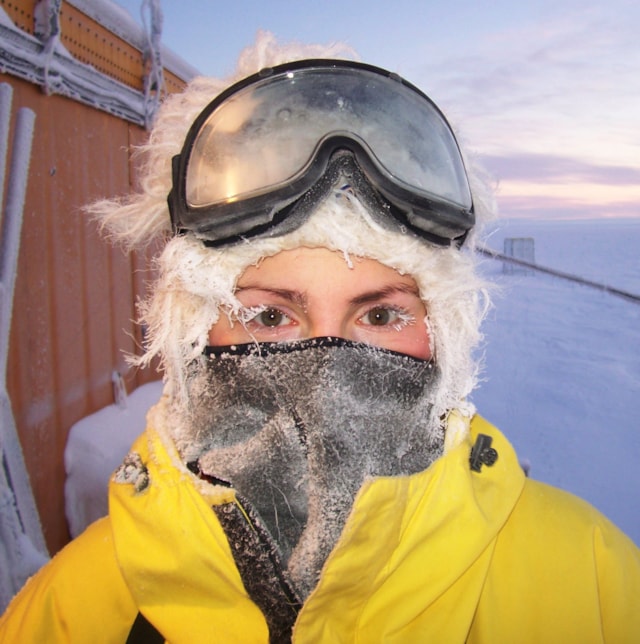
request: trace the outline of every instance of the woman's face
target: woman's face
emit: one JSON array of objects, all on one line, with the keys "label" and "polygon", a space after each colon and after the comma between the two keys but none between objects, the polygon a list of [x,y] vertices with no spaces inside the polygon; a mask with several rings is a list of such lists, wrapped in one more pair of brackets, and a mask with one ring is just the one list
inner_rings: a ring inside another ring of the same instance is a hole
[{"label": "woman's face", "polygon": [[222,316],[209,332],[209,345],[222,346],[252,342],[279,342],[330,336],[377,346],[423,359],[431,358],[430,340],[425,319],[427,313],[414,280],[372,259],[354,259],[350,268],[341,253],[319,248],[299,248],[281,252],[265,259],[259,265],[247,268],[238,281],[236,295],[244,308],[235,320]]}]

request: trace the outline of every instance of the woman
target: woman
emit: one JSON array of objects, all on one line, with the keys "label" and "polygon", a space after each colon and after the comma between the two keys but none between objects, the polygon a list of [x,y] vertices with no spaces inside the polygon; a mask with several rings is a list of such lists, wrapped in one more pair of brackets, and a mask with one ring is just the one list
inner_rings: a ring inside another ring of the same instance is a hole
[{"label": "woman", "polygon": [[478,367],[472,356],[486,299],[470,250],[475,219],[487,214],[486,198],[475,172],[469,172],[449,125],[437,107],[419,90],[385,70],[339,60],[306,60],[266,69],[220,92],[204,79],[167,101],[151,136],[142,193],[124,202],[103,202],[93,207],[111,233],[134,245],[172,228],[159,260],[159,279],[142,313],[150,335],[143,362],[160,355],[165,370],[165,394],[148,416],[148,427],[114,476],[110,489],[110,512],[65,549],[15,599],[0,624],[2,637],[27,641],[132,641],[144,635],[177,642],[502,641],[632,641],[640,635],[640,618],[635,605],[640,592],[640,556],[633,544],[593,508],[569,495],[526,478],[508,441],[477,414],[467,398],[476,383]]}]

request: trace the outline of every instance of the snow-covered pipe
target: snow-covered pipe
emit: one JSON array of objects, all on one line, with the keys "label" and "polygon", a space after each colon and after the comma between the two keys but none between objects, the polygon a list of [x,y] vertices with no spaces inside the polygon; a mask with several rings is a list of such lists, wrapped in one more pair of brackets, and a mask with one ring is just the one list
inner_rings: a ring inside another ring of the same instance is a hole
[{"label": "snow-covered pipe", "polygon": [[[4,389],[6,378],[6,372],[9,338],[13,306],[13,302],[25,198],[35,118],[35,113],[27,108],[20,108],[17,113],[16,124],[7,191],[6,203],[2,220],[0,244],[0,281],[2,288],[0,327],[0,349],[2,358],[0,362],[1,380]],[[4,184],[4,171],[2,177]]]},{"label": "snow-covered pipe", "polygon": [[[155,114],[159,106],[161,98],[165,90],[164,84],[163,65],[161,51],[161,40],[163,16],[159,0],[142,0],[141,15],[147,38],[144,54],[147,64],[147,69],[144,80],[145,106],[145,125],[148,129],[152,124]],[[145,10],[149,13],[149,25],[146,19]]]},{"label": "snow-covered pipe", "polygon": [[[0,549],[0,566],[4,571],[0,578],[0,604],[5,603],[46,560],[47,552],[39,516],[32,492],[17,432],[6,381],[10,331],[24,207],[36,113],[24,107],[17,111],[9,172],[7,177],[8,132],[10,127],[12,90],[3,85],[0,89],[0,184],[7,185],[5,206],[0,227],[0,452],[3,461],[0,470],[0,517],[2,545]],[[0,612],[6,607],[0,605]]]},{"label": "snow-covered pipe", "polygon": [[6,160],[8,148],[8,140],[11,112],[11,105],[13,90],[12,86],[7,83],[0,83],[0,210],[3,203],[4,195],[4,188],[6,168]]}]

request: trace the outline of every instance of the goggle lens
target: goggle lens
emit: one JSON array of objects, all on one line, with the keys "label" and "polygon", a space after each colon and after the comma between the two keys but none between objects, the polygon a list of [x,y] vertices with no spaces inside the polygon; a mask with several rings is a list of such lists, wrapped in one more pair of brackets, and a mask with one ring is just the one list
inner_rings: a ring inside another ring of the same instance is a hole
[{"label": "goggle lens", "polygon": [[196,208],[235,201],[270,193],[304,175],[318,148],[331,137],[351,138],[364,148],[378,171],[408,191],[454,204],[464,209],[471,208],[471,197],[461,156],[450,128],[436,107],[421,95],[395,78],[356,68],[316,68],[310,67],[269,76],[239,90],[218,105],[207,117],[194,140],[186,171],[186,198],[188,206]]}]

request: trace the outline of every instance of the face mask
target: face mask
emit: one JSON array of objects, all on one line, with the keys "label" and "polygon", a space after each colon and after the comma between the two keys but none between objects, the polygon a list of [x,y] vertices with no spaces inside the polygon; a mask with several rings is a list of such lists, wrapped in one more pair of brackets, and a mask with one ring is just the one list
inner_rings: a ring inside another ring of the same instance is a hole
[{"label": "face mask", "polygon": [[189,413],[182,434],[175,439],[185,461],[196,461],[201,472],[233,487],[242,498],[248,502],[270,534],[298,592],[305,598],[315,585],[324,562],[340,536],[358,490],[367,477],[413,474],[426,468],[442,454],[444,433],[438,418],[433,418],[431,401],[439,379],[434,363],[371,346],[333,338],[321,338],[288,343],[251,344],[209,349],[194,369],[189,381],[190,399],[199,403]]}]

